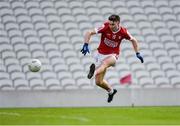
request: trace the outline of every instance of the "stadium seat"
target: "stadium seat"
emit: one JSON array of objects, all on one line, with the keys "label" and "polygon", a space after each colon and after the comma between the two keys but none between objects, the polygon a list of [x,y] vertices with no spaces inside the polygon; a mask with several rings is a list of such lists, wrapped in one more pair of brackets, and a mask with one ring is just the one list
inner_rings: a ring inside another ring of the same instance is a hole
[{"label": "stadium seat", "polygon": [[[146,5],[148,6],[144,5],[145,6],[146,6],[144,9],[145,13],[148,14],[149,18],[151,14],[152,16],[153,14],[161,16],[158,14],[158,8],[157,8],[152,5]],[[160,19],[162,18],[160,17],[159,17]],[[144,3],[146,3],[145,1]]]},{"label": "stadium seat", "polygon": [[172,77],[170,80],[172,85],[175,86],[180,84],[180,77],[178,76],[176,77]]},{"label": "stadium seat", "polygon": [[1,74],[0,79],[10,79],[10,77],[8,73],[7,72],[6,73],[4,69],[4,72],[1,68],[0,71],[0,76]]},{"label": "stadium seat", "polygon": [[58,79],[54,78],[49,78],[44,81],[45,83],[45,87],[46,85],[47,89],[58,89],[56,90],[61,89],[63,88],[60,86],[60,81]]},{"label": "stadium seat", "polygon": [[161,6],[163,7],[159,7],[159,13],[163,15],[166,14],[172,14],[172,11],[174,11],[170,8],[166,6]]},{"label": "stadium seat", "polygon": [[77,89],[78,89],[78,86],[76,84],[74,79],[70,78],[63,78],[61,81],[61,83],[64,89],[68,90]]},{"label": "stadium seat", "polygon": [[177,64],[176,65],[180,64],[180,56],[174,56],[173,59],[173,63]]},{"label": "stadium seat", "polygon": [[111,77],[107,79],[108,83],[115,88],[119,88],[121,86],[119,80],[119,78],[115,77]]},{"label": "stadium seat", "polygon": [[1,78],[0,81],[0,88],[1,92],[3,90],[15,90],[14,86],[13,88],[13,84],[12,80],[4,78]]},{"label": "stadium seat", "polygon": [[82,7],[82,2],[78,1],[73,1],[69,2],[69,7],[72,8],[78,7]]},{"label": "stadium seat", "polygon": [[149,73],[147,71],[143,70],[138,70],[140,71],[136,71],[136,76],[139,80],[140,79],[144,77],[149,77]]},{"label": "stadium seat", "polygon": [[36,50],[31,53],[32,57],[37,58],[42,58],[46,57],[46,53],[44,51],[40,50]]},{"label": "stadium seat", "polygon": [[38,78],[34,78],[34,79],[29,80],[29,85],[30,83],[31,90],[43,90],[47,89],[44,83],[44,81]]},{"label": "stadium seat", "polygon": [[43,50],[43,45],[39,43],[34,43],[32,42],[29,46],[30,51],[32,52],[36,50]]},{"label": "stadium seat", "polygon": [[157,86],[152,83],[154,83],[152,78],[147,77],[143,77],[139,79],[139,84],[144,87],[150,87],[148,86],[152,87],[156,87]]},{"label": "stadium seat", "polygon": [[61,53],[59,51],[55,50],[51,49],[53,50],[49,50],[47,54],[49,56],[47,57],[51,59],[54,58],[60,58],[61,57]]},{"label": "stadium seat", "polygon": [[60,23],[55,21],[50,23],[49,22],[49,27],[51,30],[58,29],[62,29],[63,27],[64,26]]},{"label": "stadium seat", "polygon": [[83,78],[87,78],[87,74],[83,71],[82,70],[80,71],[73,71],[72,74],[73,78],[76,79]]},{"label": "stadium seat", "polygon": [[172,63],[163,63],[162,65],[162,69],[165,71],[171,70],[175,70],[176,68],[176,66]]},{"label": "stadium seat", "polygon": [[176,27],[180,27],[180,24],[176,21],[175,21],[169,20],[171,21],[167,21],[167,25],[169,29],[176,28]]},{"label": "stadium seat", "polygon": [[158,70],[161,69],[160,65],[155,62],[152,62],[146,65],[148,71],[150,72],[154,70]]},{"label": "stadium seat", "polygon": [[74,7],[73,7],[72,11],[73,15],[86,14],[86,10],[84,8]]},{"label": "stadium seat", "polygon": [[174,14],[180,14],[179,5],[174,5],[173,10]]},{"label": "stadium seat", "polygon": [[13,80],[13,84],[15,88],[15,90],[30,90],[30,88],[27,80],[20,78]]},{"label": "stadium seat", "polygon": [[[0,52],[2,53],[1,55],[2,55],[2,58],[6,58],[7,57],[10,56],[10,57],[13,57],[16,56],[14,55],[14,52],[11,52],[13,49],[12,45],[9,44],[8,42],[6,42],[6,40],[1,43],[0,43],[0,46],[1,46]],[[8,40],[7,41],[8,41]]]},{"label": "stadium seat", "polygon": [[124,7],[126,3],[125,1],[121,1],[116,0],[112,1],[112,3],[113,8],[116,8],[114,9]]},{"label": "stadium seat", "polygon": [[16,16],[23,15],[23,14],[27,15],[28,13],[26,9],[24,8],[24,4],[21,2],[20,2],[16,3],[16,4],[13,8],[13,4],[12,6],[14,13]]},{"label": "stadium seat", "polygon": [[151,70],[150,74],[153,79],[155,79],[159,77],[164,77],[165,75],[165,74],[162,70],[158,69],[154,70]]},{"label": "stadium seat", "polygon": [[36,30],[39,32],[39,30],[44,29],[46,29],[48,32],[48,25],[44,22],[38,22],[34,24]]},{"label": "stadium seat", "polygon": [[56,9],[57,7],[57,9],[63,7],[68,7],[68,3],[65,1],[54,1],[54,5]]},{"label": "stadium seat", "polygon": [[[10,41],[13,46],[15,46],[17,43],[17,45],[20,44],[24,44],[25,50],[28,46],[25,44],[25,39],[21,36],[14,36]],[[25,47],[26,45],[27,47]]]},{"label": "stadium seat", "polygon": [[[80,71],[84,70],[82,65],[79,64],[79,63],[76,63],[69,65],[69,70],[73,72],[78,71]],[[81,76],[83,76],[82,74]]]},{"label": "stadium seat", "polygon": [[108,81],[110,78],[117,78],[118,80],[119,76],[118,71],[116,71],[113,69],[114,70],[110,69],[109,69],[106,74],[105,77],[105,79],[106,77]]},{"label": "stadium seat", "polygon": [[[12,80],[20,79],[22,79],[20,78],[25,79],[25,74],[22,72],[17,70],[21,69],[20,68],[18,69],[13,69],[14,71],[8,71],[10,74],[10,76]],[[14,65],[14,67],[18,67],[16,66]],[[19,65],[19,67],[20,67],[20,66]],[[16,71],[15,71],[15,70],[16,70]]]},{"label": "stadium seat", "polygon": [[53,3],[49,1],[40,1],[40,7],[44,9],[44,8],[49,7],[53,7]]},{"label": "stadium seat", "polygon": [[57,72],[58,76],[57,75],[58,79],[63,80],[61,79],[68,78],[72,78],[72,74],[68,71],[59,71]]},{"label": "stadium seat", "polygon": [[159,28],[163,28],[166,27],[166,24],[160,20],[154,20],[152,21],[152,25],[155,29]]},{"label": "stadium seat", "polygon": [[178,56],[179,56],[180,52],[179,49],[169,49],[168,52],[171,57]]},{"label": "stadium seat", "polygon": [[163,14],[163,20],[168,21],[176,21],[176,16],[171,13],[166,13],[168,14]]},{"label": "stadium seat", "polygon": [[155,1],[155,6],[159,7],[168,6],[168,1],[158,0],[160,1]]},{"label": "stadium seat", "polygon": [[31,1],[33,2],[27,1],[26,0],[25,4],[28,9],[32,8],[33,7],[39,7],[39,3],[36,1]]},{"label": "stadium seat", "polygon": [[68,70],[68,66],[64,64],[58,63],[54,64],[53,67],[54,71],[58,73],[59,72],[67,71]]},{"label": "stadium seat", "polygon": [[161,43],[157,42],[151,42],[150,44],[149,42],[150,48],[154,51],[159,49],[163,49],[164,47],[165,46]]},{"label": "stadium seat", "polygon": [[153,79],[156,81],[154,81],[156,85],[156,86],[161,87],[167,87],[167,86],[171,87],[172,86],[168,83],[170,83],[168,79],[165,77],[157,77]]},{"label": "stadium seat", "polygon": [[96,7],[95,7],[91,6],[93,7],[88,7],[87,10],[87,14],[91,16],[92,15],[100,15],[100,9]]},{"label": "stadium seat", "polygon": [[7,57],[9,58],[4,59],[4,64],[8,67],[10,65],[14,65],[19,64],[19,61],[15,58],[11,57]]},{"label": "stadium seat", "polygon": [[129,0],[128,2],[127,0],[127,7],[136,7],[140,5],[141,4],[137,1],[133,1]]},{"label": "stadium seat", "polygon": [[92,7],[96,7],[97,6],[96,1],[84,1],[84,7],[87,8]]},{"label": "stadium seat", "polygon": [[140,14],[144,14],[144,12],[143,8],[140,8],[138,4],[137,6],[133,6],[130,10],[130,11],[133,15]]},{"label": "stadium seat", "polygon": [[88,78],[82,78],[84,77],[76,79],[76,82],[79,88],[82,89],[93,89],[94,88],[90,81],[88,80],[86,79]]},{"label": "stadium seat", "polygon": [[58,48],[57,44],[53,43],[46,43],[48,44],[44,44],[44,48],[47,53],[49,53],[51,51],[57,51],[58,53]]}]

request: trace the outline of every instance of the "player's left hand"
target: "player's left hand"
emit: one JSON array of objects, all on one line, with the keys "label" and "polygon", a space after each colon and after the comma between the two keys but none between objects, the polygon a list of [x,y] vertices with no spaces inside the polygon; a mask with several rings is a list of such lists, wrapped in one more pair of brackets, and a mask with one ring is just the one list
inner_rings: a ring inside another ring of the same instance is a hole
[{"label": "player's left hand", "polygon": [[139,60],[140,58],[141,63],[145,62],[144,61],[143,58],[138,51],[136,54],[136,56]]},{"label": "player's left hand", "polygon": [[82,50],[81,49],[82,54],[87,55],[85,54],[90,53],[88,45],[88,43],[84,43]]}]

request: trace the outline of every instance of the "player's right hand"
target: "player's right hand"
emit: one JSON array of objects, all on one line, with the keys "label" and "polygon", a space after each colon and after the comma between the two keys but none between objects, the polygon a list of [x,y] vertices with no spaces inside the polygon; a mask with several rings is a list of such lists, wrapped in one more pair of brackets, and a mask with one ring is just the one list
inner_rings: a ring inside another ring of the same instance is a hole
[{"label": "player's right hand", "polygon": [[84,43],[83,48],[81,50],[82,54],[87,55],[85,54],[90,53],[88,45],[88,43]]}]

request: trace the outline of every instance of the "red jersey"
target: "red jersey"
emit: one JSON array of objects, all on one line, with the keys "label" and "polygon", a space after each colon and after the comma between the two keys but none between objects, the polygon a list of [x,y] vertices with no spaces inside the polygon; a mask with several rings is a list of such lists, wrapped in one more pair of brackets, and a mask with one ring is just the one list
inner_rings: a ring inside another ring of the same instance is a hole
[{"label": "red jersey", "polygon": [[101,33],[101,40],[98,48],[98,52],[102,54],[111,54],[115,53],[115,54],[119,55],[120,49],[120,44],[123,39],[131,40],[132,37],[131,36],[127,30],[126,28],[122,27],[121,26],[117,32],[113,32],[110,28],[109,26],[109,22],[105,22],[101,27],[97,28],[95,28],[96,32],[97,33]]}]

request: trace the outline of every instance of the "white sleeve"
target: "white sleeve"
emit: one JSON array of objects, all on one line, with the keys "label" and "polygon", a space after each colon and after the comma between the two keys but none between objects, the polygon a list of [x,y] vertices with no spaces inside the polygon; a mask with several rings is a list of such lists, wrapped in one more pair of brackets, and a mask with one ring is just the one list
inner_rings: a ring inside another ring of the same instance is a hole
[{"label": "white sleeve", "polygon": [[102,31],[105,27],[104,23],[102,26],[98,27],[95,28],[95,30],[96,34],[97,34]]},{"label": "white sleeve", "polygon": [[94,29],[97,35],[98,31],[98,28],[94,28]]}]

